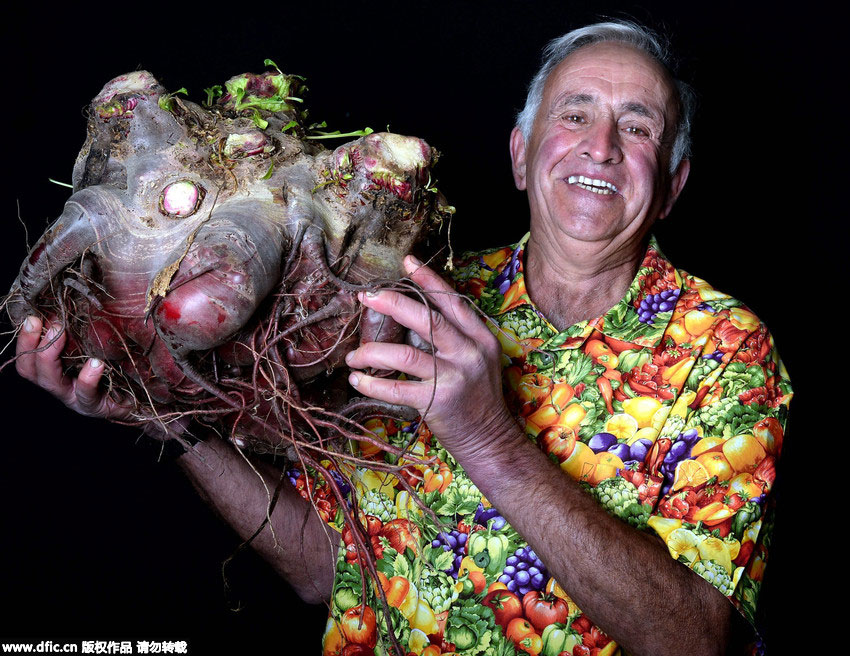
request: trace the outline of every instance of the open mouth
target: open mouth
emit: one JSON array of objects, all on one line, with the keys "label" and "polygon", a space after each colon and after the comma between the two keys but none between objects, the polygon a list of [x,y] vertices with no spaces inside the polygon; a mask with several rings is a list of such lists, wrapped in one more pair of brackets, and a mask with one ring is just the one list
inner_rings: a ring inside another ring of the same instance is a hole
[{"label": "open mouth", "polygon": [[609,195],[616,193],[619,190],[612,183],[599,179],[594,179],[579,175],[571,175],[567,180],[568,184],[575,184],[581,188],[598,194]]}]

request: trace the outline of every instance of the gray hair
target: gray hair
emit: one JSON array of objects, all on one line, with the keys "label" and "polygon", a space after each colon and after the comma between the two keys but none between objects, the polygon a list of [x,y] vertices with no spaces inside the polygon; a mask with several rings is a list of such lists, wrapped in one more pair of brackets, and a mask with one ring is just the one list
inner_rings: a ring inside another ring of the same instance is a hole
[{"label": "gray hair", "polygon": [[673,59],[666,42],[649,29],[630,21],[611,21],[594,24],[574,30],[549,42],[543,52],[542,65],[530,83],[525,105],[517,116],[516,124],[526,141],[530,139],[534,121],[542,101],[545,82],[554,69],[568,56],[584,46],[602,42],[621,42],[632,46],[644,52],[661,64],[668,72],[677,92],[678,108],[678,122],[671,152],[670,174],[674,173],[683,159],[691,156],[691,126],[696,104],[696,94],[688,84],[675,77]]}]

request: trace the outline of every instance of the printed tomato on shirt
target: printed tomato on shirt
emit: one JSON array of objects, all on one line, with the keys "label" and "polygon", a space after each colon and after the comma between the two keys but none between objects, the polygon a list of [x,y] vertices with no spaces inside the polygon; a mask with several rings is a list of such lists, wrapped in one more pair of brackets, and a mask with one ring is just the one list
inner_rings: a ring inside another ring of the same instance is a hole
[{"label": "printed tomato on shirt", "polygon": [[[624,298],[603,316],[557,331],[539,312],[525,291],[522,254],[528,235],[515,246],[465,255],[454,271],[455,284],[489,316],[502,347],[505,399],[530,439],[607,510],[638,530],[658,536],[673,558],[718,588],[752,624],[770,544],[773,484],[792,390],[767,328],[740,302],[711,288],[705,281],[673,268],[652,239],[639,269]],[[396,644],[406,653],[430,656],[448,653],[502,655],[621,654],[625,652],[585,616],[531,548],[487,500],[424,424],[374,418],[365,425],[374,435],[405,453],[396,457],[367,440],[361,442],[360,457],[399,465],[398,475],[360,466],[347,469],[356,489],[345,491],[363,513],[377,564],[378,579],[388,604],[385,609],[371,580],[364,587],[353,538],[319,476],[295,470],[290,475],[303,494],[325,502],[320,512],[342,535],[330,615],[323,643],[325,654],[393,654],[392,626]],[[752,653],[761,651],[756,635]]]}]

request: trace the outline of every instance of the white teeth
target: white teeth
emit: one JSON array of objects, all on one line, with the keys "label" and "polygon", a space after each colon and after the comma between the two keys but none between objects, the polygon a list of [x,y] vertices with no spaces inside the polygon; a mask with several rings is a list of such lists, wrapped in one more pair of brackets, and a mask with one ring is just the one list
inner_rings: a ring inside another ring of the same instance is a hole
[{"label": "white teeth", "polygon": [[576,184],[580,187],[598,194],[609,195],[618,191],[615,185],[604,180],[598,179],[593,179],[580,175],[571,175],[567,180],[569,184]]}]

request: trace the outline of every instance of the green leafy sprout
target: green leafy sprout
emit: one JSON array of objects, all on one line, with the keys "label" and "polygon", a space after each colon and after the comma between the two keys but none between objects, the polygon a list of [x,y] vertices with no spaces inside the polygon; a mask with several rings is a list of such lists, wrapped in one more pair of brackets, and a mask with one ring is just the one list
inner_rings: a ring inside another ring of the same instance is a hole
[{"label": "green leafy sprout", "polygon": [[313,139],[315,140],[324,139],[367,136],[375,131],[368,127],[367,126],[365,129],[352,131],[351,132],[343,133],[338,130],[332,132],[316,131],[316,134],[306,136],[305,139]]},{"label": "green leafy sprout", "polygon": [[173,110],[173,99],[177,94],[188,95],[188,90],[184,87],[183,87],[174,92],[162,95],[158,100],[158,104],[160,108],[171,113]]},{"label": "green leafy sprout", "polygon": [[[265,66],[273,68],[276,74],[267,74],[266,80],[270,82],[276,93],[268,97],[261,97],[250,94],[247,89],[251,75],[245,74],[229,79],[224,85],[216,85],[203,89],[206,96],[205,105],[209,107],[217,100],[226,94],[230,96],[236,111],[252,110],[252,120],[259,129],[266,129],[270,123],[261,116],[260,109],[272,113],[295,110],[295,103],[303,103],[303,99],[292,94],[296,89],[307,90],[299,84],[306,79],[301,76],[284,74],[274,60],[268,58],[263,61]],[[306,131],[311,133],[302,138],[313,140],[318,140],[366,136],[373,133],[373,129],[368,127],[348,132],[321,130],[327,126],[326,122],[312,124]],[[281,128],[281,132],[298,133],[301,124],[297,118],[290,121]],[[160,106],[171,111],[171,97],[178,93],[186,93],[185,88],[160,98]],[[301,118],[306,117],[306,110]]]},{"label": "green leafy sprout", "polygon": [[206,94],[206,100],[205,105],[210,106],[214,103],[216,99],[222,96],[224,92],[222,85],[213,85],[215,86],[203,89]]}]

